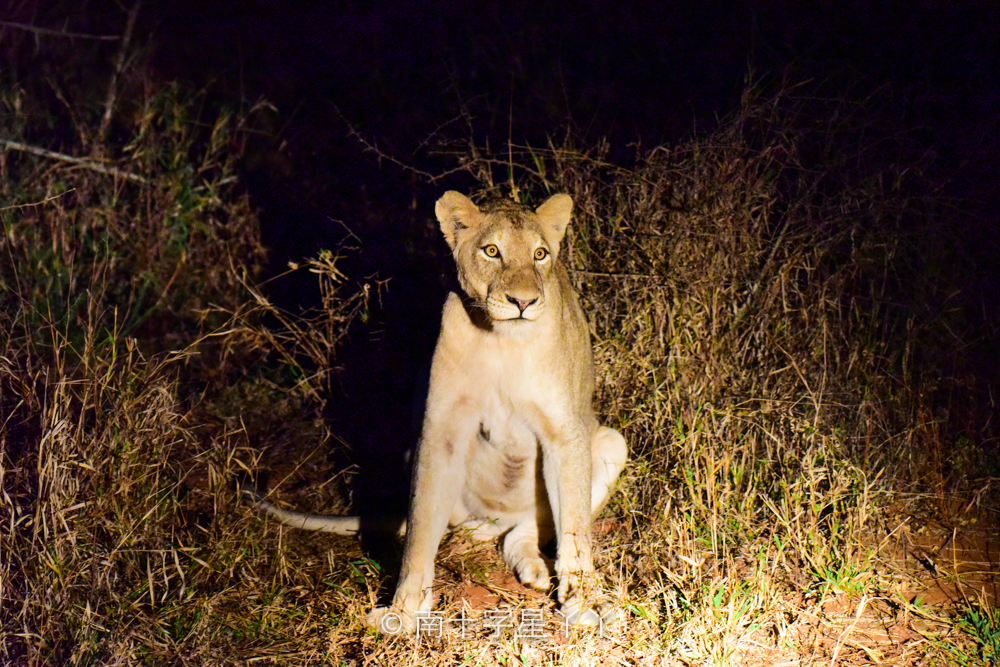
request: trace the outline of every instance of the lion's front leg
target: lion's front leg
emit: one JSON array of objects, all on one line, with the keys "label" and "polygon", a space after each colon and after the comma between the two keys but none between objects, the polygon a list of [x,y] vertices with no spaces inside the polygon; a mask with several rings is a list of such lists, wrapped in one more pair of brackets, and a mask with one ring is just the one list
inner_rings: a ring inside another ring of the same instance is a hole
[{"label": "lion's front leg", "polygon": [[591,486],[592,466],[591,439],[582,428],[572,428],[570,437],[543,444],[543,472],[555,522],[557,539],[557,556],[555,567],[558,584],[557,594],[561,611],[571,623],[596,624],[598,617],[591,610],[589,602],[594,571],[591,542],[592,491]]},{"label": "lion's front leg", "polygon": [[417,612],[429,612],[433,604],[434,563],[437,550],[454,507],[459,500],[465,477],[465,457],[470,436],[460,429],[427,422],[424,435],[419,446],[413,479],[406,537],[399,581],[390,607],[375,608],[368,617],[368,625],[374,629],[391,634],[401,631],[414,632]]}]

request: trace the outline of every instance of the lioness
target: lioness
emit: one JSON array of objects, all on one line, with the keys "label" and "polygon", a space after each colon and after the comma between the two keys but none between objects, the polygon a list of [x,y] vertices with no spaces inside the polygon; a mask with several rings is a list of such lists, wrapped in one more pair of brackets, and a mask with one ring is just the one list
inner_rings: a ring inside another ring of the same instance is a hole
[{"label": "lioness", "polygon": [[[592,408],[594,373],[587,323],[558,252],[571,216],[572,200],[567,194],[553,195],[534,211],[510,200],[493,200],[479,208],[466,196],[450,190],[436,203],[436,215],[455,260],[463,294],[450,293],[444,306],[441,330],[434,354],[422,435],[417,450],[400,579],[390,607],[378,607],[367,617],[370,626],[384,631],[413,630],[416,613],[431,610],[435,555],[446,528],[469,529],[474,538],[485,539],[503,535],[502,555],[522,583],[545,591],[552,575],[538,547],[555,535],[557,548],[558,601],[570,622],[595,623],[582,591],[586,575],[593,572],[590,531],[592,519],[605,504],[627,458],[626,440],[614,429],[599,425]],[[264,502],[259,505],[286,523],[304,528],[349,532],[357,530],[356,518],[332,518],[286,512]]]}]

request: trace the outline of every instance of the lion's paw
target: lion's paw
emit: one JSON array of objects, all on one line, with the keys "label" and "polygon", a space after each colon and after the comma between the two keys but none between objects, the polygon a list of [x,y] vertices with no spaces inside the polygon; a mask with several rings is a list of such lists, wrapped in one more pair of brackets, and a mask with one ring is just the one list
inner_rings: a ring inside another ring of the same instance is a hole
[{"label": "lion's paw", "polygon": [[412,634],[415,629],[415,624],[412,616],[394,607],[388,606],[374,608],[367,616],[365,622],[368,627],[382,634],[394,635],[399,634]]},{"label": "lion's paw", "polygon": [[561,605],[558,612],[563,616],[567,625],[579,627],[601,627],[602,631],[614,625],[619,619],[619,614],[610,601],[604,601],[594,606],[586,603],[581,599],[577,598]]},{"label": "lion's paw", "polygon": [[525,557],[516,564],[514,569],[521,584],[542,591],[548,590],[551,586],[551,573],[548,565],[542,557]]}]

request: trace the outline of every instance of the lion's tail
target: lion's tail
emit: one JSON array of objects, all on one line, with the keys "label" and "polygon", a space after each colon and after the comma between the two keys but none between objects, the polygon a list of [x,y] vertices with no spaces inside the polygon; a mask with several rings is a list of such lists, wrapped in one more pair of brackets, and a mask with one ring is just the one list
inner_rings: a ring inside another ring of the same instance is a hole
[{"label": "lion's tail", "polygon": [[[360,516],[334,516],[314,514],[282,509],[260,495],[252,486],[245,484],[240,489],[247,501],[276,519],[283,524],[297,529],[332,533],[340,535],[355,535],[360,531],[362,522]],[[365,521],[365,527],[370,527],[377,532],[397,532],[401,535],[405,533],[406,527],[405,521],[400,525],[399,521]]]}]

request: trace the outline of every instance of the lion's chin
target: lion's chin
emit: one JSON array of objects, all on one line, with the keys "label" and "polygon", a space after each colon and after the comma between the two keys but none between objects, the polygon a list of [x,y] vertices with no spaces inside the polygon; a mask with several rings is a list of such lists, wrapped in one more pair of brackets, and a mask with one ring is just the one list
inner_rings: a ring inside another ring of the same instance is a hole
[{"label": "lion's chin", "polygon": [[518,323],[524,324],[536,322],[540,318],[544,311],[542,308],[531,307],[522,313],[516,309],[511,309],[487,308],[486,312],[490,319],[494,324],[503,322]]},{"label": "lion's chin", "polygon": [[530,315],[526,316],[522,314],[515,316],[491,316],[491,319],[494,324],[510,324],[514,326],[531,324],[537,322],[537,316]]},{"label": "lion's chin", "polygon": [[521,317],[498,320],[493,320],[492,325],[492,329],[495,333],[508,338],[531,338],[533,332],[537,330],[536,325],[536,321]]}]

